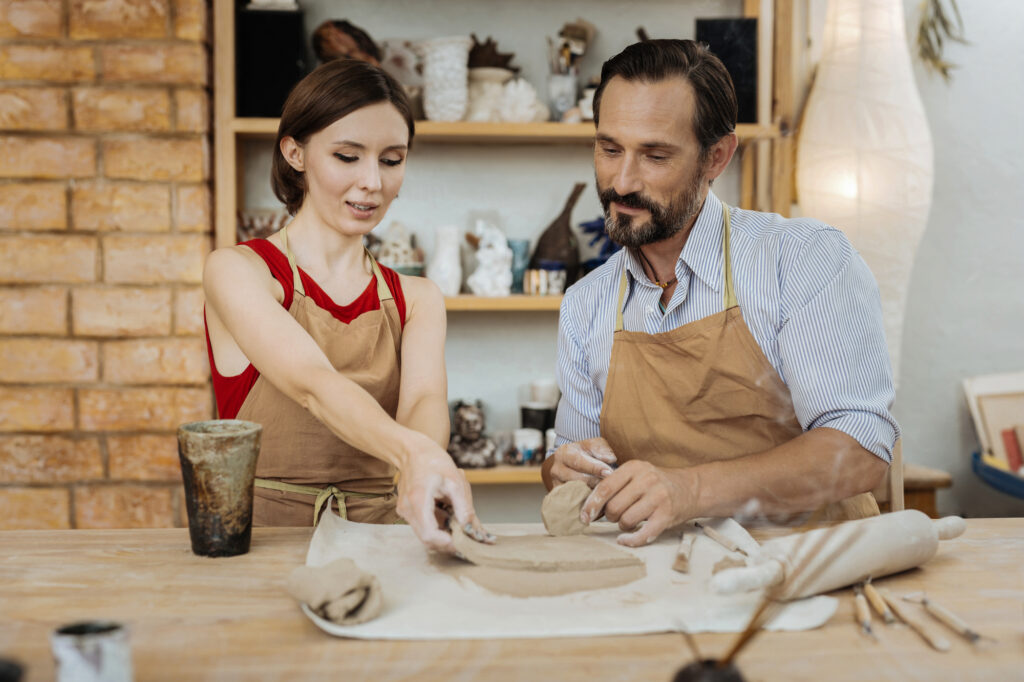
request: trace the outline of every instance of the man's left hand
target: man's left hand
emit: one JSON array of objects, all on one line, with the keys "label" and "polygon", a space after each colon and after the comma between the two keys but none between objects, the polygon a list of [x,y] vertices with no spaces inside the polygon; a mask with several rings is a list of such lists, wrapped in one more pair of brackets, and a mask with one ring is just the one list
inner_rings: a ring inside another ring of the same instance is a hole
[{"label": "man's left hand", "polygon": [[651,543],[666,529],[696,516],[691,512],[695,507],[695,481],[689,486],[685,469],[661,469],[645,461],[632,460],[623,464],[613,473],[598,483],[582,507],[581,516],[585,523],[598,519],[603,514],[610,522],[617,522],[624,533],[617,538],[620,544],[635,547]]}]

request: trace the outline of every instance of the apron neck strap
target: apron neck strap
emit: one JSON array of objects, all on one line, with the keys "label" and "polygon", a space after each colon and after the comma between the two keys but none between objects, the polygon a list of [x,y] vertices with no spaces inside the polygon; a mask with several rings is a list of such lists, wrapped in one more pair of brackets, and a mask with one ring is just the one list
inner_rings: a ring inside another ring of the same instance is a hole
[{"label": "apron neck strap", "polygon": [[[304,287],[301,280],[295,258],[293,253],[288,246],[287,235],[287,227],[283,227],[280,232],[282,239],[282,244],[290,266],[293,276],[293,284],[294,290],[300,294],[305,295]],[[377,285],[377,294],[382,305],[384,301],[393,299],[393,296],[384,279],[377,263],[369,251],[364,249],[365,255],[370,261],[372,273],[374,275]]]},{"label": "apron neck strap", "polygon": [[293,276],[293,285],[294,291],[300,294],[305,295],[304,287],[301,280],[293,252],[288,248],[287,233],[287,225],[280,230],[284,248]]},{"label": "apron neck strap", "polygon": [[[723,299],[725,311],[738,305],[733,283],[731,263],[730,212],[728,206],[722,201],[723,221],[723,266],[724,292]],[[624,265],[621,275],[616,310],[616,320],[614,332],[618,332],[624,330],[623,315],[623,307],[627,286],[627,278],[626,259],[624,258]]]},{"label": "apron neck strap", "polygon": [[724,310],[736,307],[738,303],[735,293],[732,274],[731,261],[730,212],[726,203],[722,201],[723,217],[723,269],[724,291]]}]

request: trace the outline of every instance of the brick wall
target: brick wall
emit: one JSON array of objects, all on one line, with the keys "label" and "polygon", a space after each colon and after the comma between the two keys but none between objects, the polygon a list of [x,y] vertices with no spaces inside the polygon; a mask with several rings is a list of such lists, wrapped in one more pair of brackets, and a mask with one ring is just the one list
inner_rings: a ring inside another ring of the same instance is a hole
[{"label": "brick wall", "polygon": [[179,423],[210,418],[213,412],[202,326],[201,264],[211,245],[208,3],[204,0],[0,0],[0,528],[104,528],[184,525],[184,513],[174,431]]}]

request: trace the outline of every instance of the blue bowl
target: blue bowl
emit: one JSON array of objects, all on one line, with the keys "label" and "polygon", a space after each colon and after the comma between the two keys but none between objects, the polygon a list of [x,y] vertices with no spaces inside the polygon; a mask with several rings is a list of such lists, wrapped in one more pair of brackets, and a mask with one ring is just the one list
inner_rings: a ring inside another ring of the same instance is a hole
[{"label": "blue bowl", "polygon": [[990,486],[1001,492],[1015,497],[1024,499],[1024,477],[1019,476],[990,466],[983,462],[979,452],[973,452],[972,457],[972,469],[978,477]]}]

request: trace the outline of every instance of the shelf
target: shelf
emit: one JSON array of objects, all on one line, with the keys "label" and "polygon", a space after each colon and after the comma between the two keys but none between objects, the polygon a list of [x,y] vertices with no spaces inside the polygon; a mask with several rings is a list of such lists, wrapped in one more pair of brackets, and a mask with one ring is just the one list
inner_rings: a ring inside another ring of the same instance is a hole
[{"label": "shelf", "polygon": [[447,311],[474,311],[478,312],[495,311],[552,311],[557,312],[560,308],[562,295],[540,296],[530,296],[521,294],[504,297],[481,297],[469,295],[461,295],[454,297],[446,297],[445,302]]},{"label": "shelf", "polygon": [[[595,136],[593,123],[566,124],[554,122],[524,123],[451,122],[417,121],[415,140],[429,142],[523,144],[535,143],[556,144],[590,144]],[[275,118],[236,118],[231,120],[230,129],[236,134],[243,137],[267,138],[276,136],[279,120]],[[757,139],[770,139],[778,137],[778,127],[772,126],[740,123],[737,127],[737,133],[742,142]]]},{"label": "shelf", "polygon": [[502,465],[491,468],[481,469],[464,469],[467,479],[472,484],[542,484],[541,467],[537,466],[520,466]]}]

